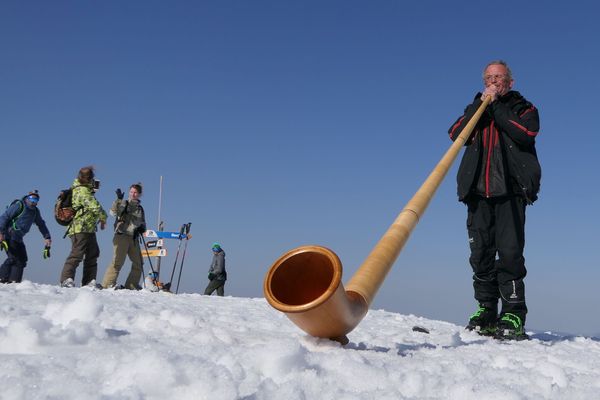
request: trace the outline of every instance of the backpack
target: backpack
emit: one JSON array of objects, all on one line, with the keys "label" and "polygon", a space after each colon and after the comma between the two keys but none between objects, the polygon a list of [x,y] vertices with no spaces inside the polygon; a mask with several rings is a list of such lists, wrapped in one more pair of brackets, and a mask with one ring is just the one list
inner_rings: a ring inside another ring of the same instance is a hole
[{"label": "backpack", "polygon": [[25,210],[25,206],[22,199],[14,199],[6,208],[7,210],[14,205],[14,204],[19,203],[20,206],[19,211],[16,216],[15,215],[12,219],[10,223],[13,229],[17,231],[16,223],[17,219],[22,215]]},{"label": "backpack", "polygon": [[54,215],[56,222],[60,225],[64,226],[68,226],[72,221],[75,214],[75,211],[72,206],[72,188],[68,188],[60,192],[57,199],[55,203],[54,211]]}]

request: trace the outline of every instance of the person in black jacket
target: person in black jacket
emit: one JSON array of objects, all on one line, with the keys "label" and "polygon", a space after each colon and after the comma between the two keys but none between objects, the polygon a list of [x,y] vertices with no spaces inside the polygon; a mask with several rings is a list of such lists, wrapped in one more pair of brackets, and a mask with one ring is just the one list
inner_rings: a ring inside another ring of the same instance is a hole
[{"label": "person in black jacket", "polygon": [[208,275],[209,283],[206,288],[204,294],[207,295],[211,295],[216,290],[218,296],[224,296],[224,286],[227,279],[227,275],[225,267],[225,252],[218,243],[213,243],[212,248],[213,256]]},{"label": "person in black jacket", "polygon": [[[538,110],[518,92],[512,90],[514,82],[510,68],[503,60],[489,62],[483,73],[484,92],[476,95],[474,100],[449,130],[450,139],[455,140],[481,104],[485,96],[491,96],[491,101],[465,144],[466,148],[457,174],[458,198],[468,207],[467,228],[471,254],[469,260],[474,273],[473,280],[475,298],[479,304],[478,310],[472,315],[466,328],[484,335],[492,335],[499,339],[527,339],[524,328],[527,311],[524,282],[526,271],[523,254],[525,239],[525,208],[536,200],[540,188],[541,172],[534,143],[540,128]],[[498,315],[498,302],[500,298],[502,308]]]}]

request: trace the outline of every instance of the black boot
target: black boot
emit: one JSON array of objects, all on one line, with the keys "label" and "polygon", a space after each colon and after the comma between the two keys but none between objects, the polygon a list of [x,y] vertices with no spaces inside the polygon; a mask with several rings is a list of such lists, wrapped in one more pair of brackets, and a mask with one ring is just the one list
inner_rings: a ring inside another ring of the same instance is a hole
[{"label": "black boot", "polygon": [[503,340],[525,340],[529,338],[524,329],[524,318],[512,313],[503,313],[498,320],[496,331],[494,335],[496,339]]},{"label": "black boot", "polygon": [[467,330],[474,331],[481,335],[488,336],[493,336],[496,332],[498,314],[497,316],[498,305],[494,303],[480,303],[477,311],[470,317],[468,325],[466,327]]}]

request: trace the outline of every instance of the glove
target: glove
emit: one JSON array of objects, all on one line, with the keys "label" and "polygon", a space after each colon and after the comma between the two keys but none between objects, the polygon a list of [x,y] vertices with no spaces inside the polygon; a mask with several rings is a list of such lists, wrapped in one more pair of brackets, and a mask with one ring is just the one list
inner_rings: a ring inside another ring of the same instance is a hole
[{"label": "glove", "polygon": [[2,250],[7,252],[8,250],[8,244],[6,240],[2,240],[1,242],[0,240],[0,251],[2,251]]},{"label": "glove", "polygon": [[50,246],[45,246],[44,250],[43,251],[43,259],[45,259],[50,258],[51,254],[50,253]]},{"label": "glove", "polygon": [[141,225],[136,228],[136,232],[141,235],[146,231],[146,227],[145,225]]},{"label": "glove", "polygon": [[209,273],[208,275],[208,279],[212,281],[213,280],[216,278],[216,275],[212,273]]},{"label": "glove", "polygon": [[123,199],[124,195],[123,191],[119,188],[115,190],[115,192],[118,199],[121,200]]}]

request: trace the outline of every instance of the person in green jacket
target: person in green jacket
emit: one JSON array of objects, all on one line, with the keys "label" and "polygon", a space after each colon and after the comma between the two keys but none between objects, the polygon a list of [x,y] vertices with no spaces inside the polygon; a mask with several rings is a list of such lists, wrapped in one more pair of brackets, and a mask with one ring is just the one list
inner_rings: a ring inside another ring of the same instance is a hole
[{"label": "person in green jacket", "polygon": [[115,233],[113,239],[113,258],[111,263],[105,273],[102,284],[103,288],[115,287],[118,276],[127,256],[132,262],[132,268],[125,283],[125,288],[130,289],[139,289],[139,284],[142,273],[142,255],[139,240],[139,236],[145,232],[146,226],[144,209],[141,205],[142,187],[141,183],[131,184],[129,189],[128,200],[123,200],[124,194],[120,188],[115,191],[117,198],[113,203],[110,212],[111,215],[115,216]]},{"label": "person in green jacket", "polygon": [[99,181],[95,180],[94,167],[88,166],[80,169],[79,173],[72,186],[72,203],[75,214],[73,220],[67,229],[67,234],[71,240],[72,249],[64,264],[60,279],[61,287],[73,287],[76,269],[83,260],[83,267],[82,286],[96,286],[97,262],[100,252],[96,236],[98,222],[102,231],[106,226],[107,214],[95,197],[94,193],[99,187]]}]

